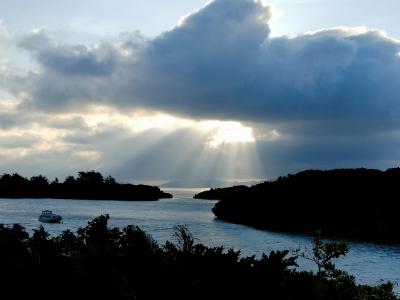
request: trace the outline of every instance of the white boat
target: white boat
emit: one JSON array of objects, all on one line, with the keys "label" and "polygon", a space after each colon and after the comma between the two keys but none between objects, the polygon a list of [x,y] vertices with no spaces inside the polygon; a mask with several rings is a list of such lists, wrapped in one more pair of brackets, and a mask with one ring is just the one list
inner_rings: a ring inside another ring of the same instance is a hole
[{"label": "white boat", "polygon": [[40,216],[39,217],[39,221],[49,223],[60,223],[62,219],[62,218],[60,215],[54,214],[49,210],[44,210]]}]

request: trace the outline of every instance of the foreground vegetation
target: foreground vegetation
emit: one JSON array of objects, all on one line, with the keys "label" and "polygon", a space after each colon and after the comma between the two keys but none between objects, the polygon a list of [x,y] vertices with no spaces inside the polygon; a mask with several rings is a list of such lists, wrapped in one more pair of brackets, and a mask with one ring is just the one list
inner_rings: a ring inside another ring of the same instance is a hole
[{"label": "foreground vegetation", "polygon": [[324,171],[316,170],[310,170],[290,175],[249,187],[242,186],[220,189],[214,189],[198,194],[196,198],[220,200],[213,209],[214,214],[220,219],[252,226],[263,229],[292,232],[310,233],[320,228],[325,235],[362,239],[373,241],[400,243],[400,228],[398,218],[400,207],[400,168],[395,168],[384,171],[369,169],[340,169]]},{"label": "foreground vegetation", "polygon": [[259,259],[253,257],[240,257],[240,252],[230,249],[226,251],[221,247],[210,248],[200,244],[195,244],[190,232],[183,226],[177,226],[175,234],[176,242],[159,245],[147,234],[137,227],[129,226],[121,229],[108,227],[108,215],[98,217],[76,232],[66,231],[53,238],[41,227],[29,236],[20,225],[15,225],[11,228],[0,226],[0,264],[2,268],[0,273],[1,295],[3,299],[42,299],[50,297],[54,299],[311,299],[397,299],[393,292],[391,283],[383,284],[375,287],[356,284],[354,278],[346,273],[335,268],[331,260],[347,253],[349,247],[343,242],[324,242],[317,234],[309,254],[300,254],[316,262],[318,272],[314,273],[296,270],[296,256],[288,256],[289,251],[278,251],[265,254]]},{"label": "foreground vegetation", "polygon": [[29,179],[17,174],[3,174],[0,178],[0,198],[47,198],[70,199],[84,199],[107,200],[158,200],[162,198],[172,198],[171,194],[161,191],[158,187],[143,185],[121,184],[116,182],[112,176],[104,177],[101,173],[93,171],[88,172],[79,172],[77,178],[69,176],[61,183],[57,178],[50,183],[46,177],[41,175],[34,176]]}]

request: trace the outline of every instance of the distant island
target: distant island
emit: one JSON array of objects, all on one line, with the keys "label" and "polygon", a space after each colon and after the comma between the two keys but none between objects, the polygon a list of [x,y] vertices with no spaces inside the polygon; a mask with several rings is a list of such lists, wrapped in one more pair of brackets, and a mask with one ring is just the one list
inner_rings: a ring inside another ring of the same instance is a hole
[{"label": "distant island", "polygon": [[163,192],[156,186],[125,184],[117,183],[115,179],[111,176],[105,177],[99,172],[92,171],[84,172],[78,172],[78,177],[68,176],[63,182],[59,182],[57,178],[51,182],[43,175],[34,176],[29,179],[17,174],[4,174],[0,176],[0,198],[45,198],[68,199],[110,200],[141,201],[154,201],[163,198],[172,198],[171,194]]},{"label": "distant island", "polygon": [[164,188],[215,188],[228,187],[236,185],[253,185],[261,182],[255,180],[247,181],[232,181],[210,178],[208,179],[186,179],[169,181],[158,186]]},{"label": "distant island", "polygon": [[308,170],[269,181],[249,187],[245,186],[238,186],[227,188],[212,189],[195,195],[194,198],[220,200],[213,208],[214,215],[219,219],[251,226],[261,229],[289,232],[310,233],[319,229],[325,235],[382,242],[400,243],[400,225],[399,221],[400,207],[400,168],[394,168],[384,171],[361,168],[358,169]]}]

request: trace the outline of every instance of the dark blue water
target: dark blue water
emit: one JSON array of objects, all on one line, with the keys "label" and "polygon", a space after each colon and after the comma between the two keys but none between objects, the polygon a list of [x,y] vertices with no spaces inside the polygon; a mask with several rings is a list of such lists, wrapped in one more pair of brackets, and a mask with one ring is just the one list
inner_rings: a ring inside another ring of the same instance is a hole
[{"label": "dark blue water", "polygon": [[[187,189],[169,189],[175,198],[162,200],[157,202],[135,202],[113,201],[35,199],[0,199],[0,223],[9,224],[20,223],[30,232],[41,224],[52,234],[57,234],[67,229],[75,230],[86,225],[88,221],[99,215],[108,213],[111,217],[109,226],[122,226],[130,224],[136,224],[149,233],[160,243],[173,239],[174,227],[179,224],[186,224],[198,242],[211,246],[224,245],[242,251],[242,255],[260,255],[264,252],[287,249],[291,250],[311,248],[310,237],[302,235],[287,234],[257,230],[249,227],[215,220],[211,210],[215,203],[214,201],[195,200],[190,197],[199,190]],[[373,284],[389,281],[400,282],[400,245],[396,246],[377,245],[369,243],[353,243],[349,254],[344,258],[337,261],[337,265],[341,268],[356,276],[358,282],[362,283]],[[44,224],[37,221],[41,211],[46,209],[53,210],[53,212],[62,215],[64,220],[63,224]],[[313,265],[309,261],[300,261],[301,268],[312,269]],[[396,292],[400,293],[400,288],[396,285]]]}]

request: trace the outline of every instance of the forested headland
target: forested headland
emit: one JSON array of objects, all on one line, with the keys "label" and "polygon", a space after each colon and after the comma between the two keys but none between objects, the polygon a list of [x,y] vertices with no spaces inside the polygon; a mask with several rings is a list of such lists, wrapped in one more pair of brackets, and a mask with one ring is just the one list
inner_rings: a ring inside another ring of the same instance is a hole
[{"label": "forested headland", "polygon": [[60,183],[57,178],[50,182],[47,177],[40,175],[29,178],[24,177],[16,173],[12,174],[4,174],[0,176],[0,198],[45,198],[68,199],[110,200],[124,200],[128,201],[141,200],[158,200],[162,198],[172,198],[171,194],[163,192],[158,187],[139,184],[139,185],[117,183],[115,179],[111,176],[105,177],[99,172],[91,171],[85,172],[81,171],[76,178],[73,176],[66,177],[64,181]]},{"label": "forested headland", "polygon": [[384,171],[360,168],[361,169],[309,170],[286,176],[249,187],[243,186],[209,190],[196,195],[194,198],[220,200],[212,210],[217,218],[224,220],[247,225],[262,229],[290,232],[309,233],[319,229],[325,235],[360,239],[372,241],[400,243],[400,225],[399,221],[400,207],[400,168],[394,168]]}]

